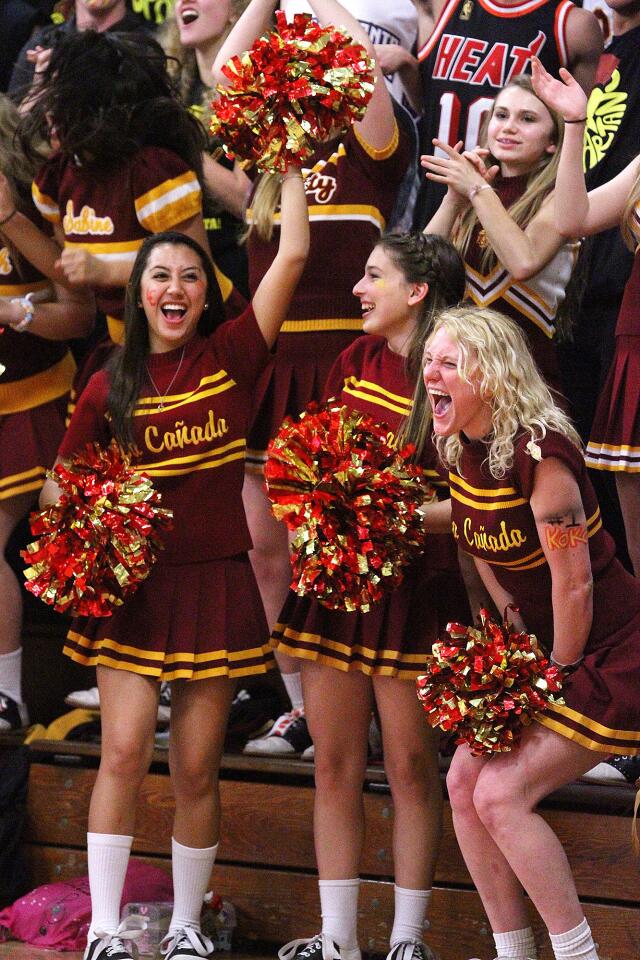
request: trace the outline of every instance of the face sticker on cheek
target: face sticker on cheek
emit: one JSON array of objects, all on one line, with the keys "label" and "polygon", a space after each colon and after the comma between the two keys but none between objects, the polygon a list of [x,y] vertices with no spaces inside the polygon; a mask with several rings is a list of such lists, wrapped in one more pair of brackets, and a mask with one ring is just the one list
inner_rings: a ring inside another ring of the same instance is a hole
[{"label": "face sticker on cheek", "polygon": [[386,287],[386,283],[384,279],[382,278],[376,278],[373,282],[374,286],[378,289],[383,289]]},{"label": "face sticker on cheek", "polygon": [[158,294],[154,291],[148,289],[145,293],[145,299],[149,306],[154,307],[157,305],[158,299]]}]

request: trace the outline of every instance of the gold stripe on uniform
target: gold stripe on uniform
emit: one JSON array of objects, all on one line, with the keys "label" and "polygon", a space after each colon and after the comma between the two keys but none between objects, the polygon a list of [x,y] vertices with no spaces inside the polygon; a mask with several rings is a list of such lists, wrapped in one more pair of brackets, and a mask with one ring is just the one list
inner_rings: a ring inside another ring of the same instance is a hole
[{"label": "gold stripe on uniform", "polygon": [[14,382],[0,383],[0,415],[15,413],[29,410],[63,396],[69,392],[76,370],[75,361],[71,353],[67,352],[64,357],[51,367],[41,372]]}]

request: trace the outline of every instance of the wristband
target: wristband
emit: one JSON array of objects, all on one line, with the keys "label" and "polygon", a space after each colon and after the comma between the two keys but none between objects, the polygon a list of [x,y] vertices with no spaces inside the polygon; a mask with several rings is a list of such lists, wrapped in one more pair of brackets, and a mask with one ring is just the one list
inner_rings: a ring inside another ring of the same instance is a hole
[{"label": "wristband", "polygon": [[493,190],[493,188],[490,184],[486,183],[480,184],[474,184],[470,189],[468,194],[468,198],[471,203],[478,193],[486,189]]},{"label": "wristband", "polygon": [[586,122],[587,118],[586,115],[585,117],[572,119],[564,119],[564,123],[566,124],[581,123]]},{"label": "wristband", "polygon": [[7,223],[14,217],[17,212],[17,208],[15,206],[12,211],[6,217],[1,220],[0,221],[0,227],[4,226]]},{"label": "wristband", "polygon": [[33,321],[34,315],[35,307],[31,299],[34,293],[29,293],[25,296],[20,298],[13,298],[11,301],[12,304],[16,303],[21,307],[24,312],[24,317],[16,323],[10,324],[11,328],[15,331],[21,333],[25,331]]}]

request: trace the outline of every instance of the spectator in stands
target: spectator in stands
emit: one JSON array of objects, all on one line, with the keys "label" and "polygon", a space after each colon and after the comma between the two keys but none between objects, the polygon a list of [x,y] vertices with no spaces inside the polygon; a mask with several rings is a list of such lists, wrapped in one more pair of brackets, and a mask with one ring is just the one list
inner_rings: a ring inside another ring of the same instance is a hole
[{"label": "spectator in stands", "polygon": [[[537,54],[553,73],[561,66],[571,66],[587,93],[591,89],[599,56],[602,49],[602,34],[595,15],[576,6],[569,0],[500,0],[491,4],[458,0],[431,0],[436,23],[433,32],[418,53],[424,94],[424,111],[421,122],[421,153],[431,153],[434,138],[452,147],[461,140],[465,150],[472,150],[477,144],[483,116],[490,110],[496,93],[516,76],[529,70],[531,57]],[[416,205],[414,225],[422,230],[442,201],[443,191],[438,185],[424,182]]]},{"label": "spectator in stands", "polygon": [[524,330],[538,367],[550,386],[561,392],[562,387],[556,345],[558,314],[574,266],[577,244],[567,242],[553,223],[553,190],[563,132],[563,120],[534,94],[529,76],[518,76],[499,92],[493,104],[482,142],[486,156],[485,164],[472,154],[464,155],[441,140],[436,142],[437,152],[421,159],[429,180],[447,186],[447,194],[425,230],[451,238],[464,259],[467,276],[467,296],[479,306],[490,306],[514,318]]},{"label": "spectator in stands", "polygon": [[127,11],[125,0],[75,0],[74,13],[61,24],[50,24],[30,38],[21,49],[11,75],[9,86],[9,92],[13,99],[30,101],[32,95],[38,88],[39,75],[46,69],[51,55],[51,49],[60,37],[88,30],[100,32],[116,31],[121,32],[138,31],[144,28],[138,17]]},{"label": "spectator in stands", "polygon": [[[476,757],[467,745],[457,747],[446,779],[457,839],[494,933],[497,960],[533,960],[538,956],[525,893],[547,926],[556,960],[599,960],[562,845],[536,808],[544,797],[588,771],[598,753],[640,754],[640,584],[617,561],[613,542],[604,530],[577,433],[538,373],[520,329],[510,318],[487,308],[463,307],[442,312],[436,320],[424,354],[424,380],[431,402],[436,445],[448,472],[452,500],[424,507],[426,527],[438,521],[452,526],[462,548],[471,554],[499,611],[507,610],[516,630],[532,632],[563,673],[562,703],[549,703],[509,752]],[[580,166],[581,140],[578,126],[571,182],[558,181],[557,196],[567,189],[573,204]],[[557,96],[548,100],[569,121],[579,118],[583,102],[566,104]],[[450,516],[442,515],[443,505],[450,505]]]}]

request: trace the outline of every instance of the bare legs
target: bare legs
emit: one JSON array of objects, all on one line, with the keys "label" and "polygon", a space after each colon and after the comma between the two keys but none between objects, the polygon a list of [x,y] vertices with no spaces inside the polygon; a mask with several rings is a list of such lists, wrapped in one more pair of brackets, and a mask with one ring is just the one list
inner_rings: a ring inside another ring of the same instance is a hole
[{"label": "bare legs", "polygon": [[[243,500],[248,523],[253,542],[250,558],[265,610],[268,625],[271,630],[276,624],[286,597],[291,578],[291,570],[288,555],[287,531],[283,523],[276,521],[272,514],[264,489],[264,478],[260,475],[246,472],[243,490]],[[299,663],[296,659],[285,654],[276,652],[276,659],[281,673],[286,675],[299,672]]]},{"label": "bare legs", "polygon": [[565,853],[557,837],[535,809],[539,801],[554,790],[578,777],[593,765],[593,752],[535,723],[525,730],[520,745],[510,753],[498,755],[487,761],[473,758],[466,748],[458,748],[447,778],[456,834],[467,865],[495,933],[524,928],[529,922],[522,892],[523,887],[552,934],[565,932],[581,923],[583,915]]}]

